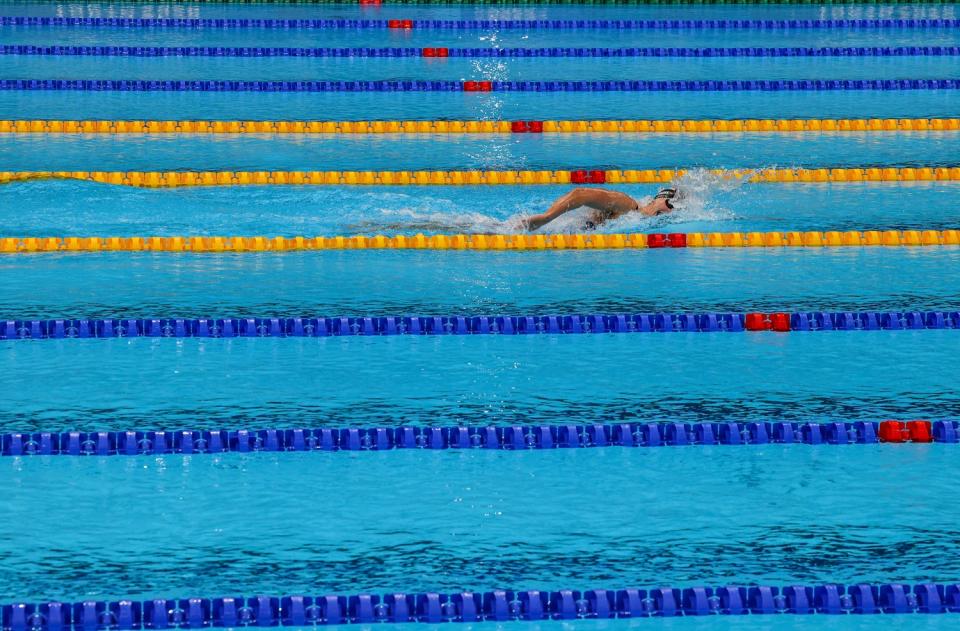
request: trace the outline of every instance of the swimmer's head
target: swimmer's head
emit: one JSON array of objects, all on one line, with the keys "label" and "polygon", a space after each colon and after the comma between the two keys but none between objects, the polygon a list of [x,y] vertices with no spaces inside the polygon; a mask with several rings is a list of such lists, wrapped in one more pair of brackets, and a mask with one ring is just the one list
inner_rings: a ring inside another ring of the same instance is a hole
[{"label": "swimmer's head", "polygon": [[665,188],[658,192],[653,201],[656,214],[661,214],[675,210],[677,204],[684,200],[685,195],[682,190],[674,188]]}]

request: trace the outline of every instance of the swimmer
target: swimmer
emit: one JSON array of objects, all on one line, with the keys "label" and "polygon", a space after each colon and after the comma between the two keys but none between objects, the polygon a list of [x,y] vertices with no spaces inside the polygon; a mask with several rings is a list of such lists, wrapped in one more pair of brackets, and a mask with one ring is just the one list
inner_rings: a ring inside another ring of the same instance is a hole
[{"label": "swimmer", "polygon": [[554,202],[546,212],[528,217],[522,221],[523,227],[530,231],[534,231],[553,221],[565,213],[583,207],[589,208],[593,211],[584,223],[584,229],[593,230],[605,222],[615,219],[632,212],[638,212],[644,216],[651,217],[671,212],[674,208],[673,201],[680,201],[683,197],[682,192],[672,188],[667,188],[660,191],[649,204],[641,205],[638,201],[623,193],[599,188],[576,188]]}]

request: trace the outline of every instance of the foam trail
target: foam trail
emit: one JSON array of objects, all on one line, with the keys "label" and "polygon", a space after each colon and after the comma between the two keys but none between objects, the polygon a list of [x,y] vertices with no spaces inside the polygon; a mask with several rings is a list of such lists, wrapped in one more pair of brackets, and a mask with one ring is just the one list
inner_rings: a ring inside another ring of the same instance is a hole
[{"label": "foam trail", "polygon": [[462,212],[437,210],[433,211],[408,208],[394,211],[383,211],[383,219],[370,219],[353,223],[345,226],[346,232],[352,234],[375,234],[383,232],[398,233],[420,232],[431,233],[498,234],[516,232],[519,228],[519,221],[502,220],[479,212]]}]

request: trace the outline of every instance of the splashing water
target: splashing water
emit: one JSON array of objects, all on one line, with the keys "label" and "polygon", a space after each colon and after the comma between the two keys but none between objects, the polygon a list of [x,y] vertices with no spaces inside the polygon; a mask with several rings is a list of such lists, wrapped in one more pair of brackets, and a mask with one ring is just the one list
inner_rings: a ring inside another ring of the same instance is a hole
[{"label": "splashing water", "polygon": [[[670,186],[683,192],[683,201],[675,202],[676,210],[671,213],[654,217],[646,217],[636,213],[626,215],[603,226],[603,232],[627,232],[658,229],[665,226],[698,222],[712,222],[731,221],[738,218],[732,207],[744,194],[742,189],[749,179],[752,173],[738,177],[713,173],[705,169],[692,169],[671,182]],[[648,203],[651,198],[643,198],[640,203]]]},{"label": "splashing water", "polygon": [[[524,168],[526,157],[515,152],[515,142],[507,136],[494,134],[485,138],[476,151],[466,154],[476,164],[485,169]],[[464,80],[506,81],[510,79],[510,68],[504,60],[500,59],[479,58],[471,61],[472,72],[470,77],[464,77]],[[477,100],[477,111],[479,120],[499,121],[503,119],[504,99],[498,92],[470,95]],[[487,36],[482,36],[479,40],[487,42],[492,49],[500,49],[499,31],[493,30]]]}]

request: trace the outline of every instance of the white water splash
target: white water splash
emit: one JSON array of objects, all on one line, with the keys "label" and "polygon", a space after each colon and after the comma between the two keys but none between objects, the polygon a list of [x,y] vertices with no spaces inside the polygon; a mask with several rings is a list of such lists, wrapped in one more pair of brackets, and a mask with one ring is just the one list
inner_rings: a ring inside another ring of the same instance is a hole
[{"label": "white water splash", "polygon": [[[752,173],[739,177],[728,175],[719,175],[706,169],[693,169],[671,182],[670,186],[678,189],[683,195],[682,201],[675,203],[676,210],[671,213],[650,218],[637,214],[631,214],[604,225],[604,232],[615,231],[650,230],[660,227],[691,222],[717,222],[730,221],[738,218],[733,208],[737,200],[743,196],[742,187],[749,179]],[[642,201],[648,202],[649,198]]]},{"label": "white water splash", "polygon": [[[525,168],[526,161],[525,156],[516,154],[515,141],[508,135],[493,134],[480,139],[475,151],[465,153],[467,157],[482,169]],[[498,58],[478,58],[471,61],[472,73],[463,80],[506,81],[511,78],[509,65],[506,60]],[[476,99],[478,120],[503,121],[505,100],[499,92],[471,94],[470,98]],[[491,48],[497,49],[501,48],[499,31],[493,30],[487,35],[481,36],[480,40],[488,43]]]}]

